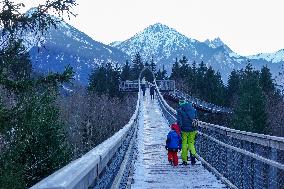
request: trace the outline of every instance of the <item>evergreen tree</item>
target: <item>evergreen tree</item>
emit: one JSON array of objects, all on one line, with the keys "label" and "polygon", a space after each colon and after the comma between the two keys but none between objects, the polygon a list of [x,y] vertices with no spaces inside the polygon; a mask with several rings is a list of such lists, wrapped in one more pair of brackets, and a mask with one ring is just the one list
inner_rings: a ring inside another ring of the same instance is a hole
[{"label": "evergreen tree", "polygon": [[233,124],[235,128],[242,130],[260,133],[265,133],[267,126],[267,116],[265,110],[265,99],[263,95],[259,80],[259,72],[253,70],[251,64],[248,64],[242,74],[242,78],[240,86],[240,92],[239,102],[238,106],[235,111],[235,117],[233,121]]},{"label": "evergreen tree", "polygon": [[215,73],[215,72],[212,67],[209,67],[206,71],[204,75],[204,84],[204,88],[199,90],[204,92],[199,96],[201,96],[203,100],[216,104],[220,105],[224,105],[225,91],[225,87],[222,81],[221,76],[219,72]]},{"label": "evergreen tree", "polygon": [[197,73],[196,62],[194,61],[192,65],[192,73],[191,77],[190,77],[188,82],[190,83],[191,87],[190,91],[192,95],[193,94],[195,94],[196,95],[198,91],[198,77]]},{"label": "evergreen tree", "polygon": [[207,69],[207,68],[203,61],[199,64],[199,68],[198,66],[196,76],[196,81],[197,91],[194,92],[196,92],[198,97],[203,98],[201,97],[205,94],[206,90],[205,92],[205,86],[207,82],[209,82],[208,80],[204,80],[206,79],[205,76]]},{"label": "evergreen tree", "polygon": [[188,77],[189,69],[188,59],[184,56],[183,57],[183,58],[179,60],[180,66],[181,64],[179,74],[180,74],[179,77],[184,79],[184,78]]},{"label": "evergreen tree", "polygon": [[162,70],[160,68],[156,74],[156,79],[159,80],[164,80],[168,78],[166,78],[166,74],[167,74],[165,69],[164,66],[164,64]]},{"label": "evergreen tree", "polygon": [[14,132],[7,132],[6,135],[10,142],[9,146],[5,149],[3,154],[0,157],[1,174],[0,179],[1,186],[5,186],[7,188],[26,188],[32,186],[43,178],[54,172],[59,168],[65,165],[71,160],[72,154],[66,142],[63,124],[59,122],[59,115],[58,108],[55,106],[56,94],[49,94],[52,93],[56,93],[56,89],[48,87],[49,90],[43,93],[35,92],[29,92],[23,95],[21,102],[6,118],[8,118],[10,124],[15,123],[9,130]]},{"label": "evergreen tree", "polygon": [[35,78],[31,76],[31,65],[27,51],[23,45],[23,40],[19,34],[26,31],[31,32],[36,36],[40,36],[52,26],[56,26],[58,22],[46,12],[53,11],[61,17],[64,13],[71,14],[70,10],[76,3],[73,1],[63,1],[59,0],[51,1],[47,1],[45,5],[39,5],[31,15],[22,14],[20,10],[24,5],[23,3],[15,4],[8,0],[0,1],[1,6],[0,19],[1,35],[5,41],[1,43],[0,58],[0,83],[2,90],[6,90],[11,95],[6,97],[13,101],[13,107],[6,107],[0,103],[0,135],[5,138],[6,144],[1,150],[0,159],[0,186],[4,188],[25,188],[29,187],[69,162],[71,153],[68,149],[65,138],[63,126],[58,119],[58,110],[55,104],[59,85],[70,80],[73,76],[73,70],[68,66],[62,74],[56,73],[51,73],[47,76]]},{"label": "evergreen tree", "polygon": [[109,79],[108,82],[108,93],[110,96],[111,97],[120,97],[121,95],[121,93],[119,91],[119,84],[120,74],[118,65],[117,65],[113,68],[110,62],[109,64],[108,62],[107,67],[107,78]]},{"label": "evergreen tree", "polygon": [[216,104],[225,106],[226,104],[226,88],[223,82],[222,77],[220,73],[221,72],[217,72],[214,77],[214,78],[216,82],[216,101],[213,102],[216,103]]},{"label": "evergreen tree", "polygon": [[153,56],[151,59],[150,66],[153,73],[156,73],[156,64],[154,62]]},{"label": "evergreen tree", "polygon": [[132,61],[132,70],[131,68],[132,74],[132,80],[137,80],[139,77],[140,72],[141,72],[144,67],[143,63],[142,58],[139,52],[137,53],[136,54],[133,60]]},{"label": "evergreen tree", "polygon": [[267,94],[271,94],[275,92],[275,86],[273,82],[272,75],[270,72],[270,69],[266,66],[264,67],[262,67],[260,75],[260,84],[264,93]]},{"label": "evergreen tree", "polygon": [[197,74],[201,77],[205,77],[204,76],[207,70],[207,68],[204,62],[202,60],[200,64],[199,65],[199,66],[197,70]]},{"label": "evergreen tree", "polygon": [[154,78],[153,79],[153,74],[156,72],[152,72],[152,70],[150,66],[146,60],[145,65],[145,67],[148,67],[150,69],[146,69],[142,74],[142,79],[144,76],[146,80],[150,82],[153,82]]},{"label": "evergreen tree", "polygon": [[121,75],[121,79],[122,81],[131,80],[131,68],[129,64],[129,62],[127,59],[126,62],[122,69]]},{"label": "evergreen tree", "polygon": [[179,79],[181,74],[180,73],[180,67],[177,57],[176,60],[174,64],[173,65],[172,70],[171,79],[175,80]]},{"label": "evergreen tree", "polygon": [[193,74],[196,74],[197,71],[196,66],[196,61],[194,61],[192,65]]},{"label": "evergreen tree", "polygon": [[239,94],[240,86],[240,74],[235,70],[233,70],[230,75],[228,80],[227,95],[226,100],[227,98],[227,102],[226,104],[230,106],[234,106],[233,105],[237,100],[237,98]]},{"label": "evergreen tree", "polygon": [[107,87],[108,89],[107,83],[109,78],[107,78],[107,70],[104,66],[100,66],[100,67],[94,70],[93,71],[90,76],[89,81],[89,83],[88,90],[91,91],[98,93],[99,95],[106,94],[107,92]]},{"label": "evergreen tree", "polygon": [[112,67],[111,63],[107,63],[105,66],[101,66],[93,71],[91,75],[90,74],[89,82],[88,91],[98,93],[96,94],[101,95],[105,94],[110,96],[111,97],[121,97],[122,94],[123,93],[119,92],[119,88],[120,73],[118,65],[115,69]]},{"label": "evergreen tree", "polygon": [[204,80],[208,82],[205,82],[204,85],[204,93],[202,95],[204,100],[210,102],[214,103],[216,99],[217,84],[215,78],[214,79],[215,74],[215,71],[211,68],[213,67],[209,67],[209,69],[205,72],[204,76]]}]

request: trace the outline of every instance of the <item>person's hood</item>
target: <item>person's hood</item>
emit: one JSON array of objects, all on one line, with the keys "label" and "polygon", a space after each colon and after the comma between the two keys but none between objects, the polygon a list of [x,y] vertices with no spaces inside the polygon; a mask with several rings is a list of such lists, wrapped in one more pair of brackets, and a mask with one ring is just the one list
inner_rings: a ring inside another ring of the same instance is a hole
[{"label": "person's hood", "polygon": [[182,105],[187,103],[185,98],[184,97],[180,97],[179,100],[179,105]]},{"label": "person's hood", "polygon": [[192,110],[193,108],[192,104],[188,102],[181,102],[180,105],[181,108],[186,111],[188,110]]},{"label": "person's hood", "polygon": [[180,106],[182,110],[189,113],[191,119],[194,119],[195,117],[195,110],[192,105],[192,104],[187,102],[181,105]]},{"label": "person's hood", "polygon": [[177,123],[173,123],[171,126],[171,129],[174,130],[179,134],[180,134],[180,129]]}]

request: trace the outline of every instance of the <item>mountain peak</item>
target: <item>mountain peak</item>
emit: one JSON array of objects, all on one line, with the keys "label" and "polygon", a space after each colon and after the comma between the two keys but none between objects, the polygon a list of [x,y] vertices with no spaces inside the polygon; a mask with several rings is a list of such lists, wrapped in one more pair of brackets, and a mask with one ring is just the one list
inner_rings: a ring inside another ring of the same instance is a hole
[{"label": "mountain peak", "polygon": [[221,37],[218,37],[212,40],[208,40],[208,39],[203,42],[208,45],[210,47],[214,49],[220,48],[221,47],[228,53],[233,53],[233,51],[219,38]]},{"label": "mountain peak", "polygon": [[206,43],[209,47],[213,48],[217,48],[221,46],[224,46],[225,45],[221,39],[219,38],[221,37],[218,37],[212,40],[208,40],[208,39],[203,42]]},{"label": "mountain peak", "polygon": [[170,28],[168,26],[161,23],[156,23],[152,25],[151,25],[146,28],[146,30],[149,29],[162,31],[165,30],[169,30]]},{"label": "mountain peak", "polygon": [[[111,43],[111,46],[115,47],[121,50],[130,56],[134,56],[136,52],[140,52],[146,59],[150,59],[152,56],[157,57],[158,60],[165,58],[169,58],[171,56],[177,56],[170,53],[174,51],[178,52],[182,52],[181,55],[187,54],[190,50],[197,53],[195,45],[196,40],[191,39],[180,33],[174,29],[167,26],[161,23],[156,23],[149,26],[135,35],[129,39],[125,41],[121,42],[117,42]],[[160,56],[161,53],[164,56]]]},{"label": "mountain peak", "polygon": [[137,34],[139,34],[143,33],[144,34],[150,34],[152,35],[159,34],[163,35],[171,33],[172,34],[178,34],[178,33],[175,29],[171,28],[168,26],[161,23],[157,23],[153,24],[149,26],[142,31]]}]

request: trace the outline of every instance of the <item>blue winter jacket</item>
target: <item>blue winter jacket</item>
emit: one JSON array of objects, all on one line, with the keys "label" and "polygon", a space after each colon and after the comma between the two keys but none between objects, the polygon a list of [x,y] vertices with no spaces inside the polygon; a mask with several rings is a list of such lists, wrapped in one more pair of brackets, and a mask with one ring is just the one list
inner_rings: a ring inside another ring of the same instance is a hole
[{"label": "blue winter jacket", "polygon": [[192,123],[193,119],[197,118],[197,114],[195,109],[193,108],[191,103],[190,103],[187,102],[180,105],[177,111],[177,122],[181,129],[181,131],[187,132],[191,132],[196,130],[196,128],[193,128]]},{"label": "blue winter jacket", "polygon": [[168,148],[168,150],[177,151],[178,149],[182,149],[181,148],[182,141],[180,135],[178,135],[176,131],[172,130],[168,133],[166,143],[166,148]]}]

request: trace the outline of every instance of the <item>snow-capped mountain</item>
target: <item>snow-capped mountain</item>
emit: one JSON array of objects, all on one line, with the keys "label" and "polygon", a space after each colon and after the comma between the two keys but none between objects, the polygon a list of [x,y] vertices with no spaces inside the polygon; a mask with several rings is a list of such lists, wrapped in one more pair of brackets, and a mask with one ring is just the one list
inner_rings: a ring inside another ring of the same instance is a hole
[{"label": "snow-capped mountain", "polygon": [[121,42],[115,42],[110,44],[110,45],[119,49],[131,56],[135,55],[135,53],[140,52],[144,58],[144,59],[149,60],[153,56],[159,68],[164,65],[168,73],[170,73],[172,65],[175,62],[176,58],[181,58],[182,56],[186,56],[191,64],[194,61],[199,62],[204,61],[208,66],[210,65],[214,68],[219,70],[224,76],[228,76],[228,75],[233,68],[239,68],[239,64],[245,60],[239,56],[233,53],[229,47],[222,42],[220,38],[211,41],[201,42],[197,40],[189,38],[174,29],[162,24],[158,23],[148,27],[144,30],[138,33],[129,39],[125,41]]},{"label": "snow-capped mountain", "polygon": [[242,69],[247,63],[249,61],[258,69],[264,65],[268,65],[274,74],[275,77],[278,73],[281,64],[275,65],[271,64],[273,60],[281,60],[281,56],[284,60],[283,51],[279,51],[279,55],[277,59],[275,59],[275,55],[268,56],[265,54],[269,58],[264,59],[260,56],[247,57],[241,56],[234,52],[219,38],[212,40],[207,40],[203,42],[190,38],[180,33],[174,29],[160,23],[158,23],[148,27],[127,40],[120,42],[112,42],[110,45],[119,49],[126,53],[132,57],[139,51],[145,60],[149,60],[152,56],[156,62],[158,67],[164,65],[168,73],[170,73],[172,65],[175,61],[175,59],[185,56],[189,59],[189,63],[196,61],[197,63],[204,61],[207,66],[212,66],[214,69],[219,71],[226,82],[230,73],[234,69]]},{"label": "snow-capped mountain", "polygon": [[[115,42],[110,44],[110,45],[119,49],[126,53],[132,57],[139,51],[145,60],[149,60],[153,57],[156,62],[158,67],[165,66],[166,70],[171,70],[171,66],[174,62],[177,57],[181,57],[184,55],[191,59],[199,59],[199,57],[203,57],[213,53],[214,49],[209,47],[205,44],[193,39],[187,37],[178,32],[174,29],[162,24],[158,23],[148,27],[144,30],[138,33],[129,39],[125,41],[121,42]],[[200,49],[208,50],[208,52],[204,54],[200,54]]]},{"label": "snow-capped mountain", "polygon": [[33,33],[26,33],[25,36],[29,42],[26,42],[26,46],[30,49],[30,53],[33,67],[36,72],[46,73],[50,71],[57,72],[62,72],[67,65],[73,66],[75,73],[75,81],[85,85],[89,82],[88,81],[89,75],[93,69],[99,65],[108,63],[117,64],[124,64],[127,58],[129,59],[128,55],[117,49],[112,47],[96,41],[91,38],[84,33],[80,31],[68,24],[63,21],[61,21],[56,29],[52,28],[40,39],[41,43],[36,43],[37,40]]}]

